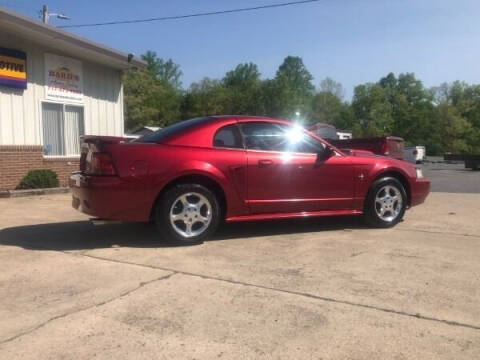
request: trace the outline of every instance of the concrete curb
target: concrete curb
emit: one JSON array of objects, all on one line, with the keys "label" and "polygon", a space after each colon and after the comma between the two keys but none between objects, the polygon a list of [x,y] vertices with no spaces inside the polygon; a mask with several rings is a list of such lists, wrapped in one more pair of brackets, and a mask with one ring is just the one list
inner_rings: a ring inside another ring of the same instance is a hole
[{"label": "concrete curb", "polygon": [[64,193],[69,193],[71,188],[65,187],[60,187],[58,188],[50,188],[38,189],[16,190],[12,190],[0,191],[0,198],[4,198],[23,197],[41,195],[55,194]]}]

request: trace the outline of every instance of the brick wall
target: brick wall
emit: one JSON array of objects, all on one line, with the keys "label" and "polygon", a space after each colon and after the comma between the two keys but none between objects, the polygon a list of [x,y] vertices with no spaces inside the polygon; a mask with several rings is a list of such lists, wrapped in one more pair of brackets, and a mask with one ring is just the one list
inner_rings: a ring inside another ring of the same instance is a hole
[{"label": "brick wall", "polygon": [[29,170],[40,169],[50,169],[56,172],[61,186],[67,186],[68,182],[68,178],[71,172],[79,169],[79,158],[44,158],[42,146],[18,146],[4,145],[0,147],[0,190],[8,190],[15,189],[23,177],[27,174]]}]

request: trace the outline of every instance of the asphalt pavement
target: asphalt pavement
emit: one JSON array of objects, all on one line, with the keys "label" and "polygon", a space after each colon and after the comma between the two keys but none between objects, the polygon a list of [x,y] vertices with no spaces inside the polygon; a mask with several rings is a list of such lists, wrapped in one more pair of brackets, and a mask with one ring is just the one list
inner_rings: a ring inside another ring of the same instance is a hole
[{"label": "asphalt pavement", "polygon": [[416,165],[423,170],[425,176],[430,179],[432,187],[430,191],[437,192],[462,193],[475,193],[480,194],[480,171],[476,171],[469,169],[465,169],[464,162],[450,163],[443,162],[440,158],[430,158],[423,164]]}]

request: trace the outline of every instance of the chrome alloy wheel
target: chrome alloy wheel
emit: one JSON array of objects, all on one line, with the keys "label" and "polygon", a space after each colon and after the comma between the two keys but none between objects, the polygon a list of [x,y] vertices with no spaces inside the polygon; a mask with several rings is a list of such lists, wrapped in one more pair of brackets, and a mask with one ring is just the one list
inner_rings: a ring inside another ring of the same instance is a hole
[{"label": "chrome alloy wheel", "polygon": [[400,191],[397,187],[391,185],[387,185],[380,188],[376,195],[375,200],[375,210],[377,214],[380,219],[387,222],[391,222],[395,220],[398,216],[402,210],[402,206],[403,200]]},{"label": "chrome alloy wheel", "polygon": [[189,238],[197,236],[203,233],[207,229],[211,222],[212,218],[212,206],[206,197],[196,192],[191,192],[189,193],[183,194],[174,201],[170,210],[170,221],[173,228],[177,233],[184,237]]}]

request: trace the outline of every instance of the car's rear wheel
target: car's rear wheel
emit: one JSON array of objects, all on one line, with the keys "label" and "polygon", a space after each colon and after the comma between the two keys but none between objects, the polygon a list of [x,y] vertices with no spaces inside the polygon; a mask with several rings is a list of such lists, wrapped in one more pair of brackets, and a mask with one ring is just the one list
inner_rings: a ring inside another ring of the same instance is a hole
[{"label": "car's rear wheel", "polygon": [[370,190],[365,201],[364,216],[367,222],[372,226],[386,228],[394,226],[403,218],[407,205],[407,196],[404,188],[401,182],[395,178],[391,177],[386,177],[375,181]]},{"label": "car's rear wheel", "polygon": [[200,243],[217,229],[220,219],[220,209],[218,201],[214,193],[204,186],[196,184],[178,184],[167,190],[157,202],[155,214],[155,222],[159,231],[167,241],[179,244],[187,245]]}]

